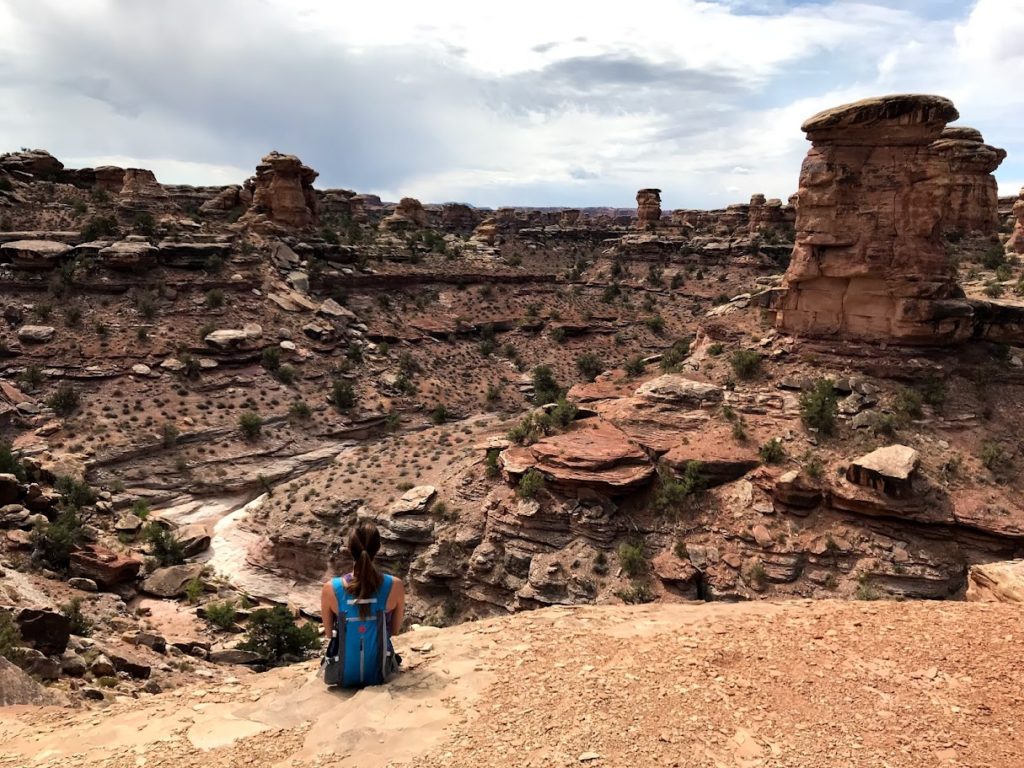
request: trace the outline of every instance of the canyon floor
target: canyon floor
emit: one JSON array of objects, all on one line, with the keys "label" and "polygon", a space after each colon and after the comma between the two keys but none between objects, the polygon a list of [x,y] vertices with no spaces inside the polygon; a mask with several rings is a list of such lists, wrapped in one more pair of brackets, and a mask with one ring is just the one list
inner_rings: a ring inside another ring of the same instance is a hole
[{"label": "canyon floor", "polygon": [[22,767],[233,766],[446,766],[651,765],[720,768],[848,766],[1019,766],[1024,757],[1019,725],[1024,714],[1024,671],[1019,663],[1024,614],[1007,604],[801,601],[553,608],[441,629],[416,629],[398,638],[408,668],[389,686],[348,693],[331,692],[317,678],[313,662],[141,700],[118,698],[101,711],[12,708],[0,713],[0,765]]}]

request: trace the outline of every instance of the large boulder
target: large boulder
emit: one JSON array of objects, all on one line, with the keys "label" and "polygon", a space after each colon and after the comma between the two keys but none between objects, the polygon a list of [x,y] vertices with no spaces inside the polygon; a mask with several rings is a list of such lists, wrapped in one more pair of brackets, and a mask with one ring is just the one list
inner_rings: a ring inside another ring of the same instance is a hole
[{"label": "large boulder", "polygon": [[211,531],[206,525],[195,523],[180,527],[173,532],[181,544],[184,557],[193,557],[207,550],[211,543]]},{"label": "large boulder", "polygon": [[98,585],[107,588],[132,581],[137,577],[143,564],[139,558],[121,553],[117,553],[99,544],[82,545],[70,554],[70,571],[74,576],[92,580]]},{"label": "large boulder", "polygon": [[60,613],[46,609],[38,608],[24,608],[15,613],[15,621],[25,643],[46,655],[62,654],[66,649],[70,638],[71,628],[69,619]]},{"label": "large boulder", "polygon": [[158,249],[143,238],[133,236],[120,241],[99,250],[98,257],[101,263],[105,266],[112,269],[133,271],[152,267],[156,265]]},{"label": "large boulder", "polygon": [[971,566],[968,573],[968,583],[966,597],[967,601],[989,602],[1024,603],[1024,560],[998,562]]},{"label": "large boulder", "polygon": [[694,409],[721,402],[723,398],[723,389],[715,384],[695,380],[679,374],[666,374],[643,384],[636,391],[637,396],[651,401],[668,403],[675,406]]},{"label": "large boulder", "polygon": [[49,706],[62,704],[64,700],[60,696],[42,686],[28,674],[5,658],[0,657],[0,708],[11,706]]},{"label": "large boulder", "polygon": [[64,243],[46,240],[17,240],[0,245],[0,263],[10,262],[15,268],[29,270],[45,270],[54,268],[58,266],[63,257],[70,253],[72,247]]},{"label": "large boulder", "polygon": [[404,493],[402,497],[393,503],[388,511],[394,516],[416,514],[421,514],[425,512],[436,494],[436,490],[433,486],[426,485],[415,487]]},{"label": "large boulder", "polygon": [[25,325],[18,329],[18,339],[24,343],[45,343],[51,340],[55,333],[55,328],[51,326],[47,326]]},{"label": "large boulder", "polygon": [[846,473],[847,480],[855,485],[872,489],[894,498],[910,498],[913,493],[913,478],[919,463],[919,453],[908,446],[892,445],[878,449],[851,462]]},{"label": "large boulder", "polygon": [[175,598],[185,594],[187,585],[193,580],[201,577],[204,569],[203,563],[189,563],[157,569],[143,581],[142,588],[143,592],[159,597],[168,598]]}]

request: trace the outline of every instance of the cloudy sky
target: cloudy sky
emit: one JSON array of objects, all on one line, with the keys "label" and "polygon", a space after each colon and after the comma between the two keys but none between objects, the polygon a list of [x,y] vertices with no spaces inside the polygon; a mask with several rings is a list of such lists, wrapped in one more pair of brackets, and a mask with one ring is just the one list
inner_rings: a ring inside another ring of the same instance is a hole
[{"label": "cloudy sky", "polygon": [[395,199],[407,194],[431,202],[458,200],[480,205],[633,205],[637,188],[660,186],[665,208],[722,206],[760,192],[783,199],[793,192],[807,145],[798,126],[818,110],[867,96],[898,92],[937,92],[955,100],[964,123],[982,129],[988,141],[1011,152],[998,175],[1004,195],[1018,192],[1024,178],[1024,0],[646,0],[630,3],[601,0],[518,0],[512,4],[467,0],[352,2],[331,0],[0,0],[0,151],[24,146],[46,148],[72,167],[113,164],[152,168],[164,183],[220,184],[241,182],[270,148],[297,154],[320,172],[319,187],[340,186]]}]

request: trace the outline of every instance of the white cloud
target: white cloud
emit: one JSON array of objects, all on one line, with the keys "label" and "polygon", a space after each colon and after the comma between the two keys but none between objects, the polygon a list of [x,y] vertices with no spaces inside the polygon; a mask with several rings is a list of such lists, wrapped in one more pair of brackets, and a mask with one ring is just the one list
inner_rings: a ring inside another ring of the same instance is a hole
[{"label": "white cloud", "polygon": [[744,199],[756,191],[784,199],[794,191],[806,143],[798,126],[818,110],[873,94],[900,91],[940,92],[955,98],[965,120],[1011,151],[1004,178],[1024,178],[1024,148],[1015,137],[1024,116],[1024,48],[1024,0],[980,0],[969,9],[942,2],[958,16],[937,19],[936,4],[862,0],[793,5],[783,0],[649,0],[635,12],[607,2],[522,0],[512,13],[478,1],[450,0],[442,5],[406,0],[377,4],[303,0],[137,3],[103,0],[0,0],[0,146],[46,146],[67,162],[94,164],[117,156],[119,164],[151,167],[164,182],[226,183],[247,177],[261,155],[272,148],[294,152],[321,171],[321,185],[346,186],[388,197],[411,195],[430,201],[456,199],[491,205],[507,203],[632,205],[636,188],[661,186],[666,208],[721,204],[726,193]]}]

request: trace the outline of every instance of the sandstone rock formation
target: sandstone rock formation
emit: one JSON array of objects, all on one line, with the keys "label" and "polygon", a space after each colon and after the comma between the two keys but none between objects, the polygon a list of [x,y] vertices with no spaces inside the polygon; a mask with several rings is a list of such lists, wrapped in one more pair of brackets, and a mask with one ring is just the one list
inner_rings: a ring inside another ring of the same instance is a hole
[{"label": "sandstone rock formation", "polygon": [[48,270],[58,266],[62,258],[70,253],[72,249],[68,244],[47,240],[18,240],[0,245],[0,263],[9,263],[17,269],[34,270]]},{"label": "sandstone rock formation", "polygon": [[654,475],[654,469],[645,452],[618,428],[601,420],[592,419],[579,422],[574,430],[547,438],[527,447],[512,447],[503,452],[501,457],[502,465],[509,476],[518,478],[530,469],[538,470],[548,478],[553,486],[572,492],[582,488],[587,488],[611,495],[619,495],[646,485]]},{"label": "sandstone rock formation", "polygon": [[478,219],[478,217],[470,206],[459,203],[447,203],[442,206],[441,223],[443,228],[458,231],[471,231],[474,227]]},{"label": "sandstone rock formation", "polygon": [[310,228],[318,223],[318,201],[312,185],[319,173],[303,164],[298,157],[274,151],[264,157],[257,167],[255,177],[245,186],[252,189],[252,206],[242,220],[254,224],[266,223],[289,230]]},{"label": "sandstone rock formation", "polygon": [[636,197],[637,203],[637,228],[644,229],[657,225],[661,218],[662,211],[661,206],[660,189],[650,188],[639,190]]},{"label": "sandstone rock formation", "polygon": [[1013,205],[1012,209],[1012,213],[1014,224],[1012,233],[1006,245],[1008,252],[1016,254],[1024,254],[1024,189],[1022,189],[1020,195]]},{"label": "sandstone rock formation", "polygon": [[427,226],[427,215],[419,200],[409,197],[403,197],[393,213],[381,222],[381,227],[386,230],[399,231],[421,228]]},{"label": "sandstone rock formation", "polygon": [[198,210],[203,214],[222,214],[240,208],[247,208],[252,204],[253,198],[252,191],[240,185],[231,185],[226,187],[214,197],[202,204]]},{"label": "sandstone rock formation", "polygon": [[946,128],[939,139],[931,144],[937,177],[947,176],[946,203],[942,226],[944,232],[968,233],[977,232],[988,234],[994,232],[998,226],[998,186],[993,173],[1007,156],[1005,150],[986,145],[980,132],[972,128],[957,126]]},{"label": "sandstone rock formation", "polygon": [[1005,561],[971,566],[968,575],[968,584],[966,596],[967,601],[987,602],[1024,603],[1024,560]]},{"label": "sandstone rock formation", "polygon": [[941,344],[963,340],[971,334],[971,307],[963,298],[940,236],[949,221],[974,225],[989,217],[990,183],[981,170],[990,166],[999,153],[957,133],[938,143],[947,123],[960,116],[950,100],[935,96],[910,95],[874,98],[828,110],[811,118],[802,126],[813,146],[803,164],[800,180],[796,244],[784,284],[786,291],[777,314],[777,326],[791,333],[863,339],[884,339],[906,344]]},{"label": "sandstone rock formation", "polygon": [[856,485],[873,489],[895,498],[908,498],[913,492],[912,482],[919,463],[919,456],[917,451],[907,446],[893,445],[878,449],[851,462],[847,471],[847,479]]},{"label": "sandstone rock formation", "polygon": [[153,172],[149,170],[129,168],[124,171],[123,184],[119,197],[118,203],[121,208],[134,211],[148,211],[168,204],[169,197],[166,191],[157,181]]}]

